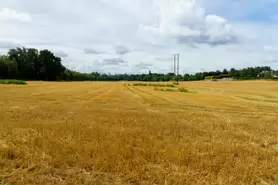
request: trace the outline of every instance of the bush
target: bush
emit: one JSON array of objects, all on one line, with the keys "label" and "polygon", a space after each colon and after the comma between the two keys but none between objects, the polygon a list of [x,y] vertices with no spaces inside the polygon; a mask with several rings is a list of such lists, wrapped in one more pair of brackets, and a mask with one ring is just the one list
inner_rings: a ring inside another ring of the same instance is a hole
[{"label": "bush", "polygon": [[232,75],[230,74],[222,74],[218,76],[221,78],[232,78]]},{"label": "bush", "polygon": [[147,86],[160,87],[164,87],[175,88],[176,86],[172,84],[151,84],[141,83],[132,84],[135,86]]},{"label": "bush", "polygon": [[172,89],[164,89],[163,88],[159,89],[160,91],[169,92],[176,92],[176,90]]},{"label": "bush", "polygon": [[232,78],[232,75],[230,74],[222,74],[218,76],[207,76],[206,75],[205,80],[208,80],[217,81],[217,79],[230,78]]},{"label": "bush", "polygon": [[205,79],[208,80],[213,80],[214,78],[214,76],[206,76]]},{"label": "bush", "polygon": [[0,84],[4,84],[11,85],[9,84],[20,85],[27,85],[27,83],[25,81],[21,80],[0,80]]},{"label": "bush", "polygon": [[189,92],[188,89],[183,88],[179,88],[178,91],[181,92]]},{"label": "bush", "polygon": [[148,84],[138,83],[136,84],[132,84],[135,86],[148,86]]},{"label": "bush", "polygon": [[156,91],[171,92],[180,92],[189,93],[188,89],[183,88],[175,89],[165,88],[161,88],[155,87],[154,91],[155,89]]}]

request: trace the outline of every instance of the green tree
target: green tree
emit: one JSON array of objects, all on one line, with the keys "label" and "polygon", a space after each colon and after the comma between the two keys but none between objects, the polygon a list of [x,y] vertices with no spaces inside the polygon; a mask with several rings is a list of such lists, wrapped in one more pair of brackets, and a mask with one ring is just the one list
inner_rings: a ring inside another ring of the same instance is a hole
[{"label": "green tree", "polygon": [[16,60],[10,60],[10,58],[6,56],[0,56],[0,78],[5,79],[12,79],[17,77],[17,65],[15,61]]},{"label": "green tree", "polygon": [[27,53],[26,48],[16,48],[18,49],[13,49],[8,52],[8,54],[11,60],[15,60],[17,62],[17,66],[18,76],[20,78],[26,78],[28,75],[28,66],[29,68],[27,61]]},{"label": "green tree", "polygon": [[59,57],[55,57],[53,53],[48,50],[41,50],[39,56],[39,61],[42,66],[41,71],[42,76],[44,76],[44,80],[49,81],[47,80],[53,81],[57,80],[61,75],[62,77],[62,73],[65,72],[66,68],[61,64],[61,60]]},{"label": "green tree", "polygon": [[222,73],[223,74],[229,74],[228,70],[226,69],[224,69]]},{"label": "green tree", "polygon": [[27,49],[26,57],[28,62],[27,69],[28,74],[27,75],[29,79],[40,79],[40,74],[42,65],[41,64],[39,58],[39,54],[37,49],[29,48],[31,49]]}]

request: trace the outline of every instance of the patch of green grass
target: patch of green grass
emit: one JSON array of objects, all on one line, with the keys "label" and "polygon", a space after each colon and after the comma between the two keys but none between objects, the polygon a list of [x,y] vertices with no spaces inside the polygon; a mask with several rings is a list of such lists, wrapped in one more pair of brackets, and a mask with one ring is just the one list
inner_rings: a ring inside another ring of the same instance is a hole
[{"label": "patch of green grass", "polygon": [[147,86],[160,87],[164,87],[175,88],[176,86],[172,84],[153,84],[141,83],[132,84],[135,86]]},{"label": "patch of green grass", "polygon": [[200,94],[197,92],[190,91],[187,93],[196,94]]},{"label": "patch of green grass", "polygon": [[178,92],[174,89],[173,89],[165,88],[167,89],[163,88],[157,88],[156,86],[155,90],[158,91],[172,92]]},{"label": "patch of green grass", "polygon": [[189,92],[188,89],[183,88],[179,88],[178,90],[179,92],[183,92],[188,93]]},{"label": "patch of green grass", "polygon": [[197,92],[192,92],[185,88],[174,89],[166,88],[159,88],[155,87],[154,90],[158,91],[169,92],[180,92],[185,93],[198,94]]},{"label": "patch of green grass", "polygon": [[172,84],[157,84],[143,83],[136,83],[132,85],[137,86],[149,86],[158,87],[162,87],[175,88],[176,86]]},{"label": "patch of green grass", "polygon": [[11,84],[16,85],[27,85],[27,83],[25,81],[21,80],[0,80],[0,84],[4,84],[11,85]]},{"label": "patch of green grass", "polygon": [[263,97],[266,98],[274,99],[278,99],[278,96],[264,95],[258,94],[258,95]]}]

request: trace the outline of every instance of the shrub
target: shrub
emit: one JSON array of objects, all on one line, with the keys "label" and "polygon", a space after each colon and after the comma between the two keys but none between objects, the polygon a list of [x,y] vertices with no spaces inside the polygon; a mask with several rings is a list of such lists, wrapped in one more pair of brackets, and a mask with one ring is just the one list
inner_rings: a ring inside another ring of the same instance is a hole
[{"label": "shrub", "polygon": [[9,84],[20,85],[27,85],[27,83],[25,81],[21,80],[0,80],[0,84],[4,84],[11,85]]},{"label": "shrub", "polygon": [[215,77],[213,76],[206,76],[205,79],[207,80],[211,80]]},{"label": "shrub", "polygon": [[172,84],[151,84],[141,83],[132,84],[135,86],[147,86],[160,87],[164,87],[175,88],[176,86]]},{"label": "shrub", "polygon": [[221,78],[232,78],[232,75],[230,74],[222,74],[218,76]]},{"label": "shrub", "polygon": [[160,91],[169,92],[176,92],[176,90],[172,89],[165,89],[161,88]]},{"label": "shrub", "polygon": [[188,89],[183,88],[179,88],[178,91],[181,92],[189,92]]},{"label": "shrub", "polygon": [[150,84],[151,86],[160,87],[166,87],[175,88],[176,86],[172,84]]},{"label": "shrub", "polygon": [[154,90],[158,91],[169,92],[180,92],[189,93],[188,89],[182,88],[177,89],[163,88],[159,88],[155,87]]},{"label": "shrub", "polygon": [[222,74],[218,76],[207,76],[206,75],[205,80],[209,80],[216,81],[218,79],[228,78],[232,78],[232,75],[230,74]]},{"label": "shrub", "polygon": [[136,86],[148,86],[148,84],[138,83],[132,85]]}]

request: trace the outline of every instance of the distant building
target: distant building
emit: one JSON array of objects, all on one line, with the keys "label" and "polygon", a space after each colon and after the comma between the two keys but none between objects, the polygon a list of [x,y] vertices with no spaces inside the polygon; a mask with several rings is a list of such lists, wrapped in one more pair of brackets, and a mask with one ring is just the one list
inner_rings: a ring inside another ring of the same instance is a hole
[{"label": "distant building", "polygon": [[268,76],[274,78],[278,78],[278,76],[277,72],[276,72],[272,70],[271,71],[267,70],[269,71],[263,71],[257,75],[259,76],[257,77],[264,77]]}]

